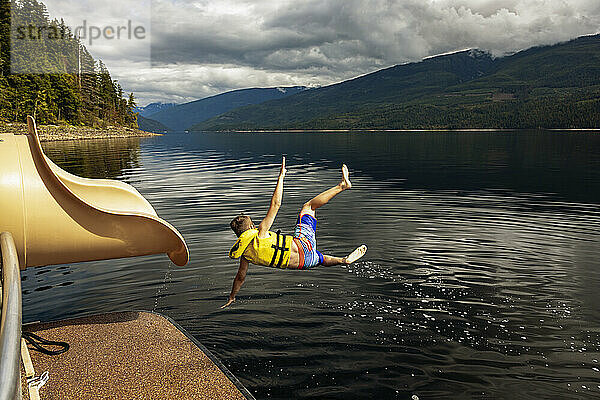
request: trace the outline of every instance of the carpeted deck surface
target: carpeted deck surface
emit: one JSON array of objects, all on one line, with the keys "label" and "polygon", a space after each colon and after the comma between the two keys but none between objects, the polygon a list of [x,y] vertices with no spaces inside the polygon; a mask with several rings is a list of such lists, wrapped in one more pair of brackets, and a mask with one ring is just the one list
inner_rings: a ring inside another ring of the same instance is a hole
[{"label": "carpeted deck surface", "polygon": [[[23,330],[35,333],[45,339],[68,342],[71,348],[68,352],[55,356],[44,355],[28,347],[37,376],[49,370],[49,381],[40,389],[41,400],[60,399],[209,399],[222,400],[246,398],[238,388],[205,353],[164,317],[156,314],[141,312],[126,312],[48,323],[42,323],[25,326]],[[23,381],[23,398],[28,398],[27,386]]]}]

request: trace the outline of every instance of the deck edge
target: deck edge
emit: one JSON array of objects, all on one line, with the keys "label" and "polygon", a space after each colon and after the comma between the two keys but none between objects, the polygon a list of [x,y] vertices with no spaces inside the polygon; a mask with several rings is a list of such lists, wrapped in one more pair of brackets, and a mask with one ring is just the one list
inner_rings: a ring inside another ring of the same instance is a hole
[{"label": "deck edge", "polygon": [[152,314],[159,316],[165,319],[173,325],[202,351],[206,354],[209,359],[219,368],[244,396],[248,400],[256,400],[254,396],[251,393],[239,380],[223,363],[219,358],[214,355],[211,351],[192,335],[188,332],[179,324],[169,316],[154,311],[138,310],[134,310],[133,312]]}]

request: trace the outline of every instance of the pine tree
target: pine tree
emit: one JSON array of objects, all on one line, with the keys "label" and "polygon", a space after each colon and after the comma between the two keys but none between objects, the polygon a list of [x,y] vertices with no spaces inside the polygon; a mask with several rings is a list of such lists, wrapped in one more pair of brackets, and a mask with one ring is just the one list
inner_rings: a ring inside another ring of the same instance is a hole
[{"label": "pine tree", "polygon": [[[131,124],[133,113],[129,109],[121,86],[111,78],[109,71],[101,61],[96,61],[66,26],[63,20],[50,20],[45,5],[37,0],[24,0],[12,3],[8,0],[0,0],[0,119],[11,121],[24,121],[28,114],[35,116],[39,123],[53,123],[60,121],[75,124],[95,125],[120,124]],[[33,30],[34,40],[19,40],[18,46],[10,47],[11,31],[11,18],[14,26],[48,27],[41,31]],[[25,73],[11,74],[11,55],[15,61],[14,67],[26,67]],[[81,74],[75,73],[78,69],[79,62],[81,62]],[[44,73],[38,74],[28,74],[31,70]]]},{"label": "pine tree", "polygon": [[10,0],[0,0],[0,76],[6,76],[10,74],[10,37],[11,27],[10,22],[11,8],[11,4]]}]

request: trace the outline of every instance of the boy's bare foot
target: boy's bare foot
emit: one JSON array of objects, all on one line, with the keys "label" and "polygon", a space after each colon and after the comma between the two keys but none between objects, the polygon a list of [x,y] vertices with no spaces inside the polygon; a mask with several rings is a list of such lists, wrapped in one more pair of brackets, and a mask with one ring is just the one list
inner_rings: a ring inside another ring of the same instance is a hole
[{"label": "boy's bare foot", "polygon": [[349,172],[347,167],[344,163],[342,166],[342,180],[340,183],[340,185],[343,190],[350,189],[352,186],[351,182],[349,178]]},{"label": "boy's bare foot", "polygon": [[343,260],[345,264],[350,264],[356,261],[365,255],[367,250],[367,246],[365,245],[361,245],[361,246],[357,248],[351,253],[346,257]]}]

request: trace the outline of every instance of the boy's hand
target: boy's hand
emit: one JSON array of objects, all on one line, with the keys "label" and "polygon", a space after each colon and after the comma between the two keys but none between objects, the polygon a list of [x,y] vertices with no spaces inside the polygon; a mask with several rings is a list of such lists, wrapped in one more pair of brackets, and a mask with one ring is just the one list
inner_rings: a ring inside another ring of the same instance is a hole
[{"label": "boy's hand", "polygon": [[285,175],[287,171],[285,164],[285,157],[286,156],[282,157],[282,161],[280,173],[280,176],[285,176]]},{"label": "boy's hand", "polygon": [[235,298],[229,298],[228,302],[219,308],[223,309],[229,306],[233,303],[235,302]]}]

